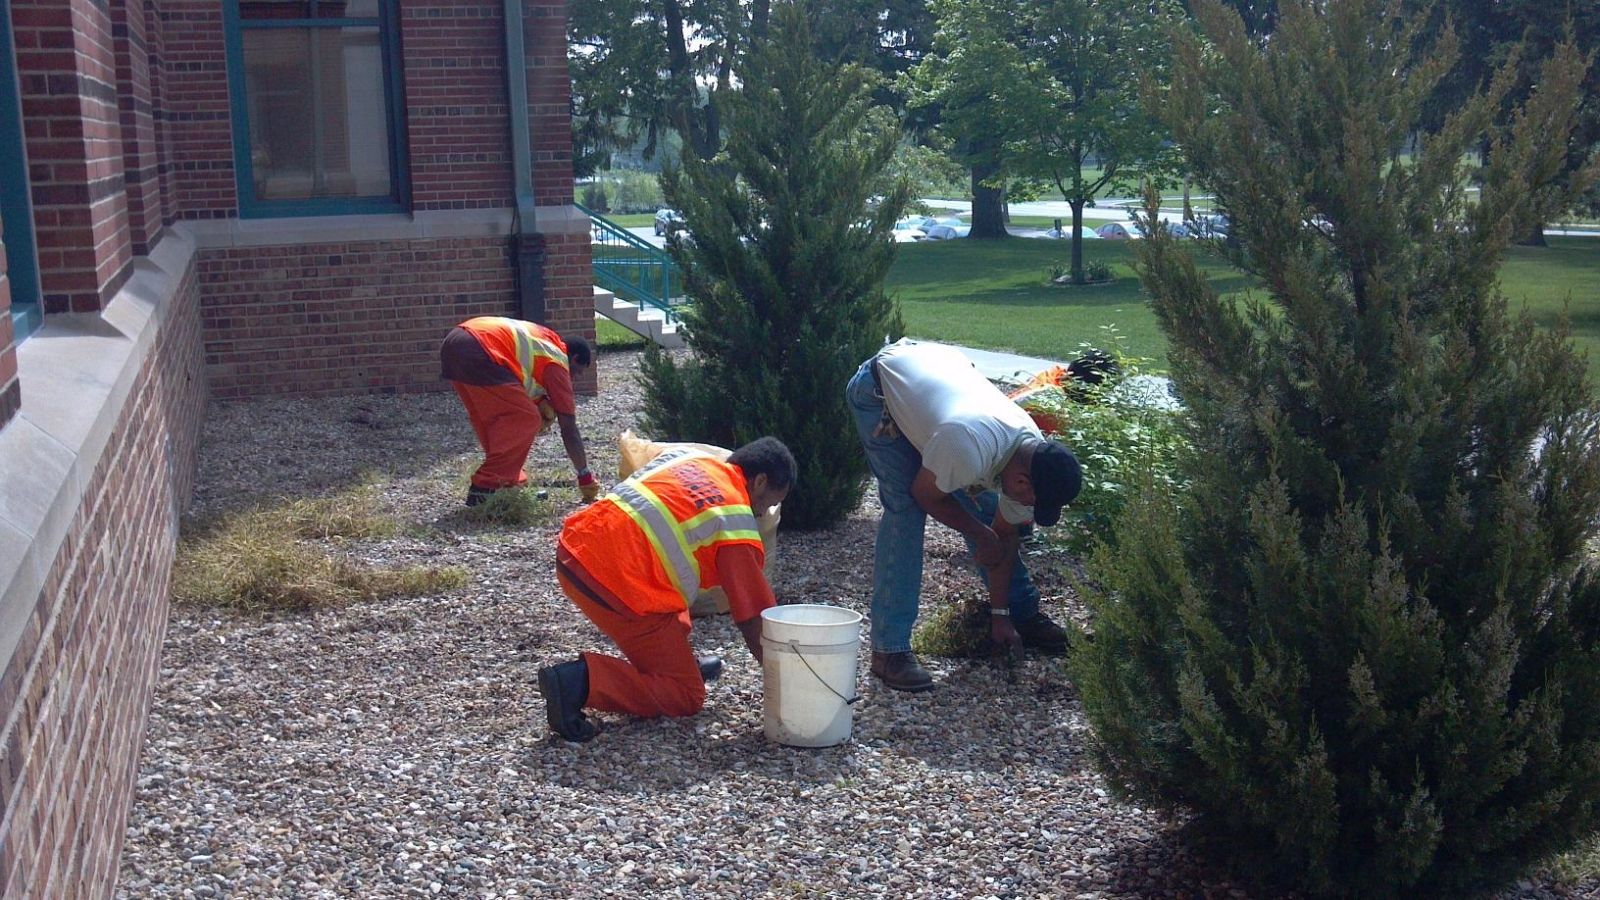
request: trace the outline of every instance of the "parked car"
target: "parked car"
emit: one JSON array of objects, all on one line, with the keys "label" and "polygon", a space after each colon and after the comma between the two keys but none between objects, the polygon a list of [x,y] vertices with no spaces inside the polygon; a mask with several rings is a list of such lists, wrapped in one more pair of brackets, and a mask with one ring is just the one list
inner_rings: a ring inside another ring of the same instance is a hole
[{"label": "parked car", "polygon": [[1140,236],[1136,225],[1132,222],[1111,222],[1100,226],[1094,230],[1101,239],[1116,240],[1127,240],[1136,238]]},{"label": "parked car", "polygon": [[963,224],[952,225],[940,223],[930,226],[927,230],[925,240],[947,240],[967,237],[970,231],[970,226]]},{"label": "parked car", "polygon": [[[1060,229],[1051,228],[1045,232],[1045,236],[1058,239],[1070,239],[1072,235],[1072,230],[1070,226],[1065,226]],[[1085,227],[1080,231],[1081,238],[1086,240],[1101,239],[1101,236],[1093,229]]]},{"label": "parked car", "polygon": [[664,208],[658,210],[654,218],[654,234],[659,237],[666,236],[681,229],[684,221],[680,213],[675,210]]},{"label": "parked car", "polygon": [[1194,229],[1199,237],[1214,238],[1228,238],[1230,231],[1230,224],[1226,216],[1221,214],[1197,215],[1194,225]]}]

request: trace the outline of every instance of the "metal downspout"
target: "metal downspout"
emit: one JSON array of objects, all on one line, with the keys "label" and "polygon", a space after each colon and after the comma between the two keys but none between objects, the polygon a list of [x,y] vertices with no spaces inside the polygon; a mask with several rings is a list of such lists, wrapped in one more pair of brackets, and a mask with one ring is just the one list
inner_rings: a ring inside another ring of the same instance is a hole
[{"label": "metal downspout", "polygon": [[516,276],[516,291],[520,318],[530,321],[543,322],[546,318],[544,287],[544,239],[538,234],[530,141],[530,116],[527,86],[527,66],[524,42],[524,13],[521,0],[504,0],[504,16],[510,125],[512,145],[515,199],[512,245]]}]

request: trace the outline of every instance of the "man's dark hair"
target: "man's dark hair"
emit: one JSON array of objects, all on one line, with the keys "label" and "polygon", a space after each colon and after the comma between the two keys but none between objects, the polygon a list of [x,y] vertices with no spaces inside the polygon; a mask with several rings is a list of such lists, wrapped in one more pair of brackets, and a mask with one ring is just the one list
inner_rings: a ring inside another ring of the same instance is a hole
[{"label": "man's dark hair", "polygon": [[792,487],[797,478],[797,463],[789,450],[778,438],[766,436],[746,444],[733,452],[727,462],[740,468],[748,481],[758,474],[767,474],[769,486],[777,491]]},{"label": "man's dark hair", "polygon": [[579,336],[574,336],[566,340],[569,363],[581,366],[588,366],[592,363],[593,351],[587,340]]}]

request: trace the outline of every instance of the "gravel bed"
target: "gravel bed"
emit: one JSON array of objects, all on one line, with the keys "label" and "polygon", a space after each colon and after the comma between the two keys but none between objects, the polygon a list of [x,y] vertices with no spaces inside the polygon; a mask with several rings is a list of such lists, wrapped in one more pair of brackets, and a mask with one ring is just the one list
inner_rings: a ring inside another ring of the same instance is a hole
[{"label": "gravel bed", "polygon": [[[868,677],[865,647],[853,740],[835,749],[797,750],[767,744],[761,734],[760,673],[725,617],[696,620],[696,650],[724,652],[729,664],[700,715],[684,721],[642,721],[603,715],[604,734],[582,746],[549,735],[533,678],[539,664],[610,645],[561,594],[552,575],[555,521],[522,532],[481,528],[462,521],[459,505],[478,451],[453,394],[214,404],[208,411],[195,514],[271,495],[316,496],[377,473],[385,505],[410,525],[401,537],[348,548],[374,561],[460,564],[471,570],[469,587],[451,594],[264,620],[187,607],[173,609],[123,854],[119,897],[1069,897],[1252,897],[1184,846],[1180,822],[1112,798],[1087,755],[1087,720],[1058,662],[1032,659],[1009,676],[984,664],[929,660],[941,684],[932,694],[908,696],[881,689]],[[872,498],[831,533],[781,535],[773,584],[783,600],[833,602],[866,611],[877,506]],[[596,472],[616,472],[616,434],[638,421],[637,353],[601,355],[602,393],[582,403],[580,415]],[[954,532],[930,525],[924,608],[979,591]],[[553,434],[539,441],[529,468],[566,512],[577,504],[569,467]],[[1046,577],[1047,608],[1062,618],[1082,616],[1063,577]],[[1527,882],[1506,896],[1579,897],[1584,888]],[[1041,565],[1059,569],[1067,560],[1042,550]]]}]

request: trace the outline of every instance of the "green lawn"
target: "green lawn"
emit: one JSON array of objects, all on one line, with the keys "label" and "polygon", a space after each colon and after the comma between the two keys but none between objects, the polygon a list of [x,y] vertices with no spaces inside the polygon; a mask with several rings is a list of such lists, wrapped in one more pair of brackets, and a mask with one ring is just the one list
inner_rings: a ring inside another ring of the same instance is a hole
[{"label": "green lawn", "polygon": [[[1084,242],[1085,261],[1100,260],[1111,263],[1118,278],[1109,285],[1070,288],[1047,285],[1050,266],[1067,264],[1071,246],[1065,241],[1015,239],[996,243],[964,240],[902,245],[886,284],[900,299],[910,335],[1061,360],[1070,359],[1082,341],[1099,342],[1102,325],[1114,324],[1123,336],[1127,351],[1154,359],[1156,370],[1166,366],[1165,341],[1129,267],[1130,250],[1126,243],[1109,241]],[[1512,248],[1503,271],[1503,289],[1515,308],[1525,305],[1542,325],[1554,324],[1571,298],[1570,313],[1578,350],[1588,353],[1591,374],[1600,384],[1600,239],[1556,237],[1549,248]],[[1246,289],[1247,280],[1218,260],[1202,260],[1202,266],[1224,292]]]},{"label": "green lawn", "polygon": [[627,228],[652,226],[654,222],[654,213],[622,214],[607,214],[603,217],[620,226]]},{"label": "green lawn", "polygon": [[1564,312],[1569,314],[1575,346],[1587,355],[1591,379],[1600,385],[1600,239],[1580,237],[1551,237],[1549,248],[1513,247],[1502,269],[1502,289],[1514,310],[1525,306],[1540,325],[1553,326]]},{"label": "green lawn", "polygon": [[603,351],[625,350],[642,348],[646,342],[645,338],[606,318],[596,318],[596,333],[598,348]]}]

